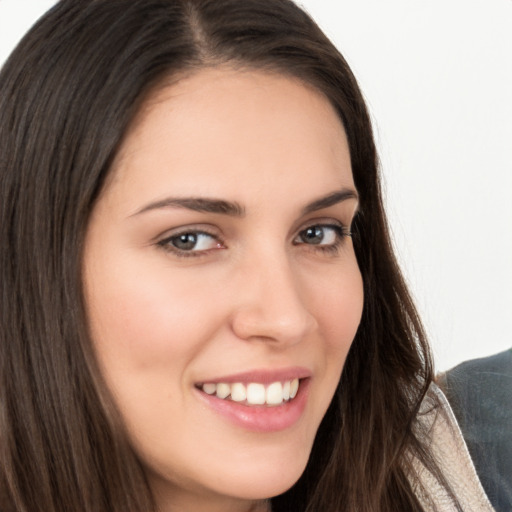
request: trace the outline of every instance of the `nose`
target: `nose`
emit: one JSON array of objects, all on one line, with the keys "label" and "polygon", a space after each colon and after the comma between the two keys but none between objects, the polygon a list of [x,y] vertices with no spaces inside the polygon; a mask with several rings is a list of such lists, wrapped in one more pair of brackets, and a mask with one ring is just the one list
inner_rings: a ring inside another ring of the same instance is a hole
[{"label": "nose", "polygon": [[313,332],[318,325],[315,317],[308,307],[311,302],[305,283],[301,283],[299,277],[285,257],[275,258],[259,258],[258,263],[245,266],[239,270],[238,288],[235,298],[235,306],[231,321],[233,330],[236,336],[244,340],[264,340],[280,346],[288,346],[298,343]]}]

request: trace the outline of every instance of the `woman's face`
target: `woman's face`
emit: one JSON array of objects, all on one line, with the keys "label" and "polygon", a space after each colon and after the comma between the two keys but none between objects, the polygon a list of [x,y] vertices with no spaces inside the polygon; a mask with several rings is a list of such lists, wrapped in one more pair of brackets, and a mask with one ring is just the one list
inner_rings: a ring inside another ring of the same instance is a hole
[{"label": "woman's face", "polygon": [[259,72],[209,68],[155,93],[144,107],[122,145],[110,179],[93,212],[86,238],[84,268],[86,300],[93,342],[102,372],[124,419],[131,440],[162,510],[247,510],[259,500],[282,493],[296,482],[306,465],[317,429],[331,400],[361,317],[363,298],[362,280],[348,231],[358,204],[344,129],[329,102],[317,92],[287,77]]}]

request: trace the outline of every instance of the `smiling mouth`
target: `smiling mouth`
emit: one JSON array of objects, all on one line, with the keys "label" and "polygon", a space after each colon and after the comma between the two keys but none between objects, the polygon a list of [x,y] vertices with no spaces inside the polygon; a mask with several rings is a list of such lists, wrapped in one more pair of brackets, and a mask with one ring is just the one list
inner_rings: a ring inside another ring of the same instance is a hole
[{"label": "smiling mouth", "polygon": [[301,380],[296,378],[289,380],[272,382],[267,385],[261,383],[253,382],[245,384],[240,382],[230,383],[218,382],[220,383],[204,383],[197,386],[200,390],[209,395],[213,395],[220,399],[230,401],[236,402],[250,406],[258,405],[271,406],[278,406],[293,400],[297,395],[300,385]]}]

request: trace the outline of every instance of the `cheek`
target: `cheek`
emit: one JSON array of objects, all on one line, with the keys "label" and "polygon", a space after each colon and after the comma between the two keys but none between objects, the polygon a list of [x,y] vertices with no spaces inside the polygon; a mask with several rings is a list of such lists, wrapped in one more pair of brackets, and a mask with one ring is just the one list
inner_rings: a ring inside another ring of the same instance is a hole
[{"label": "cheek", "polygon": [[[152,380],[165,379],[168,383],[171,368],[176,376],[180,375],[187,362],[191,360],[216,327],[216,312],[206,303],[205,294],[199,294],[189,283],[175,274],[172,279],[167,279],[161,269],[152,269],[150,264],[143,267],[131,261],[118,261],[116,266],[103,266],[110,271],[105,273],[99,264],[92,271],[86,287],[89,318],[93,340],[99,362],[108,378],[134,382],[138,376]],[[199,313],[203,319],[209,321],[197,322]]]},{"label": "cheek", "polygon": [[317,397],[318,408],[323,410],[322,415],[327,408],[338,385],[348,352],[352,344],[361,320],[364,299],[362,278],[355,259],[342,269],[334,270],[317,282],[315,294],[311,294],[314,314],[318,324],[319,343],[310,345],[311,357],[322,348],[322,364],[318,372],[322,379],[321,396]]},{"label": "cheek", "polygon": [[325,341],[329,351],[346,355],[353,341],[361,320],[364,299],[362,278],[355,261],[340,272],[334,272],[324,280],[317,289],[315,301],[315,315],[318,321],[322,336]]},{"label": "cheek", "polygon": [[326,374],[331,375],[332,380],[330,384],[334,393],[340,379],[347,355],[352,345],[361,320],[364,300],[362,277],[356,265],[351,271],[337,281],[333,279],[325,285],[325,292],[322,304],[322,328],[324,332],[324,339],[326,344],[327,358]]}]

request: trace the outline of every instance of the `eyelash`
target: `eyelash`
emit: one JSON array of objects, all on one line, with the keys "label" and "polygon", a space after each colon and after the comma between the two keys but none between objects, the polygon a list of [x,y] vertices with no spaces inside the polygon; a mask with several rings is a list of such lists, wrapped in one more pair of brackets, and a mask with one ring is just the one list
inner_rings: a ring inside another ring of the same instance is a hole
[{"label": "eyelash", "polygon": [[[157,242],[157,245],[167,252],[171,253],[176,256],[185,258],[190,257],[201,257],[213,250],[225,248],[224,243],[217,235],[201,229],[187,229],[180,232],[175,233]],[[308,226],[300,230],[295,237],[293,241],[293,245],[303,245],[314,251],[319,251],[326,254],[335,255],[338,253],[345,239],[353,235],[348,228],[342,224],[316,223]],[[172,245],[172,241],[187,235],[202,236],[206,236],[211,238],[217,242],[217,247],[209,249],[199,250],[186,250],[180,249]],[[295,242],[298,238],[309,230],[315,228],[319,228],[323,230],[330,229],[334,231],[336,239],[332,244],[308,244],[304,242]]]},{"label": "eyelash", "polygon": [[203,229],[197,229],[189,228],[173,234],[156,243],[165,251],[171,253],[176,256],[185,258],[190,257],[200,257],[214,249],[196,250],[182,250],[172,245],[172,241],[177,239],[182,236],[190,235],[199,236],[205,236],[209,237],[217,242],[217,246],[215,249],[225,248],[224,243],[218,236]]},{"label": "eyelash", "polygon": [[[317,224],[311,224],[300,231],[294,239],[294,245],[303,245],[308,246],[308,248],[315,251],[319,251],[325,254],[334,255],[338,253],[346,238],[353,236],[350,231],[346,226],[339,224],[325,224],[319,223]],[[318,244],[295,243],[295,240],[302,234],[309,230],[315,228],[319,228],[323,230],[330,229],[334,231],[336,238],[332,244],[326,244],[322,245]]]}]

